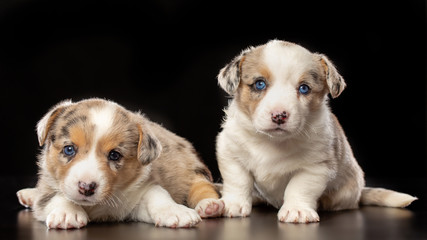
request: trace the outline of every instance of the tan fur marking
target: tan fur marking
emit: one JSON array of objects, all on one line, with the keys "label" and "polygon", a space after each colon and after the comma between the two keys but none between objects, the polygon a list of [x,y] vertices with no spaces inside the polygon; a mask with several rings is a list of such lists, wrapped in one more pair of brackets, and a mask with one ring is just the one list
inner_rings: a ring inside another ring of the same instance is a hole
[{"label": "tan fur marking", "polygon": [[139,135],[138,143],[137,152],[137,158],[140,159],[141,157],[141,147],[143,143],[143,134],[144,134],[142,130],[142,128],[140,124],[137,124],[137,127]]},{"label": "tan fur marking", "polygon": [[303,100],[300,98],[305,98],[308,103],[309,107],[312,111],[315,111],[322,107],[324,103],[326,94],[327,94],[328,90],[326,80],[322,75],[324,75],[319,72],[317,72],[322,79],[321,82],[315,82],[312,78],[309,73],[305,72],[300,78],[298,86],[303,83],[305,83],[309,85],[311,89],[310,93],[308,95],[304,96],[298,95],[299,100]]},{"label": "tan fur marking", "polygon": [[242,71],[242,68],[243,64],[246,59],[246,56],[242,56],[242,57],[239,63],[239,69],[240,75],[239,73],[241,79],[242,73],[241,75]]},{"label": "tan fur marking", "polygon": [[255,110],[261,99],[262,98],[254,99],[253,99],[251,95],[252,95],[251,91],[250,86],[244,85],[240,85],[238,89],[238,93],[236,97],[239,101],[238,100],[239,105],[244,112],[249,116],[253,115],[252,114]]},{"label": "tan fur marking", "polygon": [[70,133],[70,140],[75,144],[78,146],[85,146],[88,144],[87,141],[87,137],[85,131],[81,128],[76,126],[72,126],[69,131]]},{"label": "tan fur marking", "polygon": [[123,136],[119,134],[109,134],[100,139],[98,143],[98,150],[100,153],[104,153],[106,155],[112,150],[116,148],[120,142],[124,140],[122,138]]},{"label": "tan fur marking", "polygon": [[[83,154],[77,153],[77,155],[70,162],[66,162],[67,160],[66,158],[62,156],[63,154],[61,153],[63,146],[61,145],[59,146],[52,146],[48,154],[47,162],[46,162],[49,172],[54,173],[55,176],[57,180],[63,181],[64,179],[68,174],[68,172],[71,167],[82,159]],[[81,152],[84,150],[82,149],[77,150]],[[58,162],[58,159],[60,159],[61,163]]]},{"label": "tan fur marking", "polygon": [[325,74],[325,77],[327,77],[329,73],[329,68],[327,64],[323,58],[322,59],[321,57],[320,62]]},{"label": "tan fur marking", "polygon": [[190,208],[195,208],[198,203],[203,199],[210,198],[218,199],[219,195],[214,186],[211,182],[206,181],[204,177],[200,176],[201,177],[196,178],[195,182],[191,186],[189,194],[188,193],[187,203]]},{"label": "tan fur marking", "polygon": [[[102,171],[110,173],[106,175],[107,187],[108,185],[107,191],[105,191],[105,195],[108,195],[111,190],[111,186],[125,186],[129,185],[136,180],[140,172],[141,168],[141,164],[136,158],[136,153],[134,150],[133,146],[127,146],[128,148],[132,148],[133,151],[120,151],[119,143],[127,145],[131,144],[132,139],[129,138],[129,136],[123,134],[122,129],[116,129],[116,131],[108,134],[99,139],[97,147],[97,155],[99,160],[107,162],[110,164],[100,164]],[[108,159],[108,153],[113,150],[117,150],[122,154],[122,158],[119,164],[123,166],[116,170],[114,167],[115,163]]]},{"label": "tan fur marking", "polygon": [[272,75],[268,67],[264,65],[260,65],[258,68],[258,72],[266,79],[271,81],[272,79]]},{"label": "tan fur marking", "polygon": [[258,60],[261,52],[257,49],[248,54],[249,55],[245,58],[246,62],[241,62],[241,70],[242,82],[239,86],[237,92],[236,99],[238,99],[239,105],[244,112],[249,116],[254,112],[262,98],[265,95],[266,91],[256,92],[251,89],[251,85],[254,83],[254,79],[261,77],[265,78],[271,85],[272,77],[271,72],[268,67]]},{"label": "tan fur marking", "polygon": [[133,157],[129,158],[125,158],[121,160],[125,162],[124,163],[123,167],[118,170],[121,173],[117,174],[111,174],[111,182],[115,183],[109,186],[132,186],[136,180],[137,180],[141,173],[142,168],[143,168],[140,162]]}]

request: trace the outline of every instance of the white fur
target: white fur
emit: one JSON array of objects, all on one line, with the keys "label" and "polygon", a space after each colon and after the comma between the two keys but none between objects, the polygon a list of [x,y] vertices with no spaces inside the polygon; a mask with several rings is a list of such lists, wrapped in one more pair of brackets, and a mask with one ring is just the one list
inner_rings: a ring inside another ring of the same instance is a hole
[{"label": "white fur", "polygon": [[106,134],[111,127],[112,127],[114,115],[114,105],[110,105],[110,106],[101,108],[91,109],[90,113],[91,119],[94,125],[96,126],[95,131],[95,142],[98,142],[99,138]]},{"label": "white fur", "polygon": [[[296,45],[283,46],[282,42],[272,41],[267,44],[261,54],[263,64],[267,65],[270,72],[268,91],[263,96],[253,114],[249,116],[241,111],[235,98],[230,104],[226,112],[226,120],[223,125],[223,130],[219,135],[217,141],[217,151],[219,167],[224,181],[223,198],[226,216],[246,216],[250,214],[252,201],[251,192],[255,189],[270,204],[280,209],[278,215],[279,220],[285,222],[315,222],[320,220],[316,212],[318,200],[326,188],[337,175],[334,163],[326,163],[335,157],[330,149],[334,142],[333,127],[335,123],[324,98],[324,103],[314,112],[309,109],[307,100],[302,96],[298,97],[298,89],[300,78],[304,72],[314,68],[313,54],[301,47]],[[271,120],[272,114],[285,111],[288,115],[285,124],[278,125]],[[353,199],[358,198],[357,189]]]},{"label": "white fur", "polygon": [[302,62],[310,63],[311,53],[307,50],[301,46],[295,45],[287,46],[287,48],[283,48],[281,41],[274,40],[269,42],[263,52],[262,58],[272,71],[273,77],[278,79],[282,78],[293,79],[298,78],[305,70],[307,66],[299,64]]},{"label": "white fur", "polygon": [[89,217],[81,206],[72,203],[61,196],[57,194],[50,202],[46,207],[45,211],[49,213],[48,214],[46,220],[46,224],[49,229],[52,228],[66,229],[73,228],[80,228],[85,226],[89,221]]},{"label": "white fur", "polygon": [[[313,146],[314,142],[321,141],[323,137],[327,138],[328,127],[322,128],[318,127],[318,131],[326,131],[321,136],[313,135],[312,142],[306,142],[295,139],[286,142],[276,141],[269,136],[246,130],[249,122],[238,110],[236,104],[231,104],[227,112],[227,121],[223,127],[224,129],[218,137],[218,161],[224,181],[223,194],[223,199],[225,203],[227,216],[246,216],[250,214],[252,198],[251,193],[254,186],[269,203],[278,208],[280,208],[285,200],[288,204],[280,212],[291,211],[291,218],[298,210],[308,214],[310,221],[317,221],[319,215],[315,214],[316,202],[325,188],[327,182],[336,175],[326,167],[319,167],[316,163],[321,162],[324,158],[311,158],[319,154],[319,147]],[[293,197],[287,200],[285,190],[293,193]]]},{"label": "white fur", "polygon": [[[362,204],[401,207],[409,204],[416,199],[409,195],[383,189],[370,190],[364,187],[363,172],[357,163],[343,131],[327,105],[327,92],[334,98],[339,96],[346,84],[333,65],[324,55],[312,53],[298,45],[281,41],[271,41],[265,45],[250,49],[239,56],[221,70],[218,79],[221,86],[232,96],[238,96],[231,101],[226,111],[226,116],[223,128],[217,139],[217,156],[219,168],[223,178],[223,200],[225,204],[224,215],[230,217],[247,216],[251,213],[253,191],[270,204],[279,209],[278,219],[283,222],[306,223],[319,221],[319,216],[316,211],[319,203],[327,210],[353,209],[358,207],[360,198]],[[262,79],[266,81],[266,88],[262,90],[255,89],[253,79]],[[298,92],[302,83],[307,85],[314,91],[306,94]],[[282,122],[273,117],[285,112],[287,117],[280,115]]]},{"label": "white fur", "polygon": [[153,223],[157,226],[165,226],[174,228],[177,227],[189,227],[199,223],[201,219],[197,212],[183,205],[179,205],[175,203],[167,191],[158,185],[153,185],[147,190],[143,199],[140,205],[133,211],[133,215],[136,219],[144,221],[144,222]]},{"label": "white fur", "polygon": [[[96,156],[96,146],[93,146],[89,154],[86,159],[84,159],[71,167],[68,174],[64,180],[64,185],[62,188],[66,197],[67,198],[81,205],[93,205],[98,203],[97,200],[98,196],[102,193],[106,183],[104,180],[104,173],[101,169],[100,163]],[[97,189],[94,195],[89,196],[85,196],[79,193],[78,188],[78,182],[83,182],[89,184],[93,182],[97,184]]]}]

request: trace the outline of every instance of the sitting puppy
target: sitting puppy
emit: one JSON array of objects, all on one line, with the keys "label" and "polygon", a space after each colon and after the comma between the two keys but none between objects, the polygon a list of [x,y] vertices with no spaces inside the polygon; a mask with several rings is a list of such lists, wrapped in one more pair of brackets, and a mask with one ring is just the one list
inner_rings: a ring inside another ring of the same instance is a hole
[{"label": "sitting puppy", "polygon": [[224,215],[230,217],[247,216],[251,213],[253,191],[268,203],[279,209],[278,218],[281,222],[302,223],[319,222],[318,209],[330,210],[353,209],[358,207],[359,203],[395,207],[405,207],[417,198],[385,189],[373,189],[365,188],[364,175],[355,159],[342,129],[337,120],[328,107],[328,92],[334,98],[338,97],[345,87],[345,82],[328,58],[321,54],[312,53],[300,46],[292,43],[275,40],[263,45],[245,50],[221,70],[218,76],[219,84],[232,98],[227,109],[222,131],[217,137],[217,154],[219,167],[223,180],[223,200],[225,204]]},{"label": "sitting puppy", "polygon": [[133,113],[112,102],[99,99],[90,99],[75,103],[64,101],[52,108],[40,121],[37,126],[38,140],[43,148],[38,163],[40,169],[38,182],[36,188],[24,189],[17,193],[20,203],[33,209],[35,218],[46,223],[47,227],[64,229],[84,227],[90,221],[119,221],[123,220],[140,221],[168,227],[190,227],[200,222],[200,218],[220,215],[223,210],[223,203],[218,200],[219,196],[213,184],[210,171],[199,159],[190,143],[145,118],[139,113]]}]

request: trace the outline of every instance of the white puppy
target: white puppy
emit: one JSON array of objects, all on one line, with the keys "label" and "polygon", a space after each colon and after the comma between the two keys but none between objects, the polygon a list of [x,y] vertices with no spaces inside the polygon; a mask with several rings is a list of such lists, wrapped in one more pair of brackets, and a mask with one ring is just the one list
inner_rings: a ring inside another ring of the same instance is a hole
[{"label": "white puppy", "polygon": [[200,222],[200,217],[218,216],[222,213],[223,206],[212,180],[211,174],[207,167],[201,162],[192,146],[189,142],[145,118],[139,113],[131,112],[113,102],[99,99],[89,99],[75,103],[64,101],[53,107],[40,121],[37,126],[38,139],[43,148],[39,160],[39,180],[36,188],[24,189],[17,193],[20,203],[33,209],[35,218],[46,223],[47,227],[64,229],[84,227],[89,221],[142,221],[168,227],[190,227]]},{"label": "white puppy", "polygon": [[319,221],[318,208],[329,210],[354,209],[358,207],[359,203],[395,207],[405,207],[417,198],[385,189],[371,189],[365,188],[363,172],[356,161],[343,131],[335,116],[331,112],[328,106],[328,93],[334,98],[338,97],[345,87],[345,82],[336,69],[326,56],[310,52],[301,46],[287,42],[275,40],[263,45],[245,50],[220,71],[218,78],[220,86],[233,97],[227,109],[222,131],[217,137],[217,153],[219,168],[223,178],[223,200],[225,204],[224,215],[230,217],[247,216],[251,213],[253,189],[267,202],[279,209],[278,218],[281,222],[306,223]]}]

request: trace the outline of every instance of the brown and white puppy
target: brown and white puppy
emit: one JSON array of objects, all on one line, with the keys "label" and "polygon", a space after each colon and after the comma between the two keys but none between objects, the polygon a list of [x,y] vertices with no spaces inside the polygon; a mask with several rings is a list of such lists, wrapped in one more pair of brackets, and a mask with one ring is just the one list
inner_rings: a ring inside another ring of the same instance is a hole
[{"label": "brown and white puppy", "polygon": [[328,106],[328,93],[334,98],[338,97],[346,86],[345,82],[327,56],[310,52],[301,46],[288,42],[275,40],[260,46],[246,49],[221,70],[218,76],[219,85],[233,97],[225,111],[226,116],[223,128],[217,139],[217,155],[219,168],[223,178],[223,200],[225,204],[224,215],[229,217],[246,216],[250,215],[252,204],[252,192],[254,191],[268,203],[279,209],[278,218],[281,222],[306,223],[319,221],[317,209],[331,210],[352,209],[359,207],[359,203],[395,207],[405,207],[417,198],[385,189],[365,189],[364,174],[356,161],[342,128]]},{"label": "brown and white puppy", "polygon": [[39,178],[36,188],[24,189],[17,193],[20,203],[33,209],[35,218],[46,223],[47,227],[64,229],[84,227],[89,221],[141,221],[167,227],[190,227],[200,222],[200,216],[205,217],[216,216],[222,213],[223,203],[218,200],[219,196],[213,184],[210,171],[200,160],[189,142],[158,125],[148,120],[139,113],[133,113],[113,102],[99,99],[90,99],[75,103],[64,101],[53,107],[40,121],[37,126],[38,140],[43,149],[39,158]]}]

